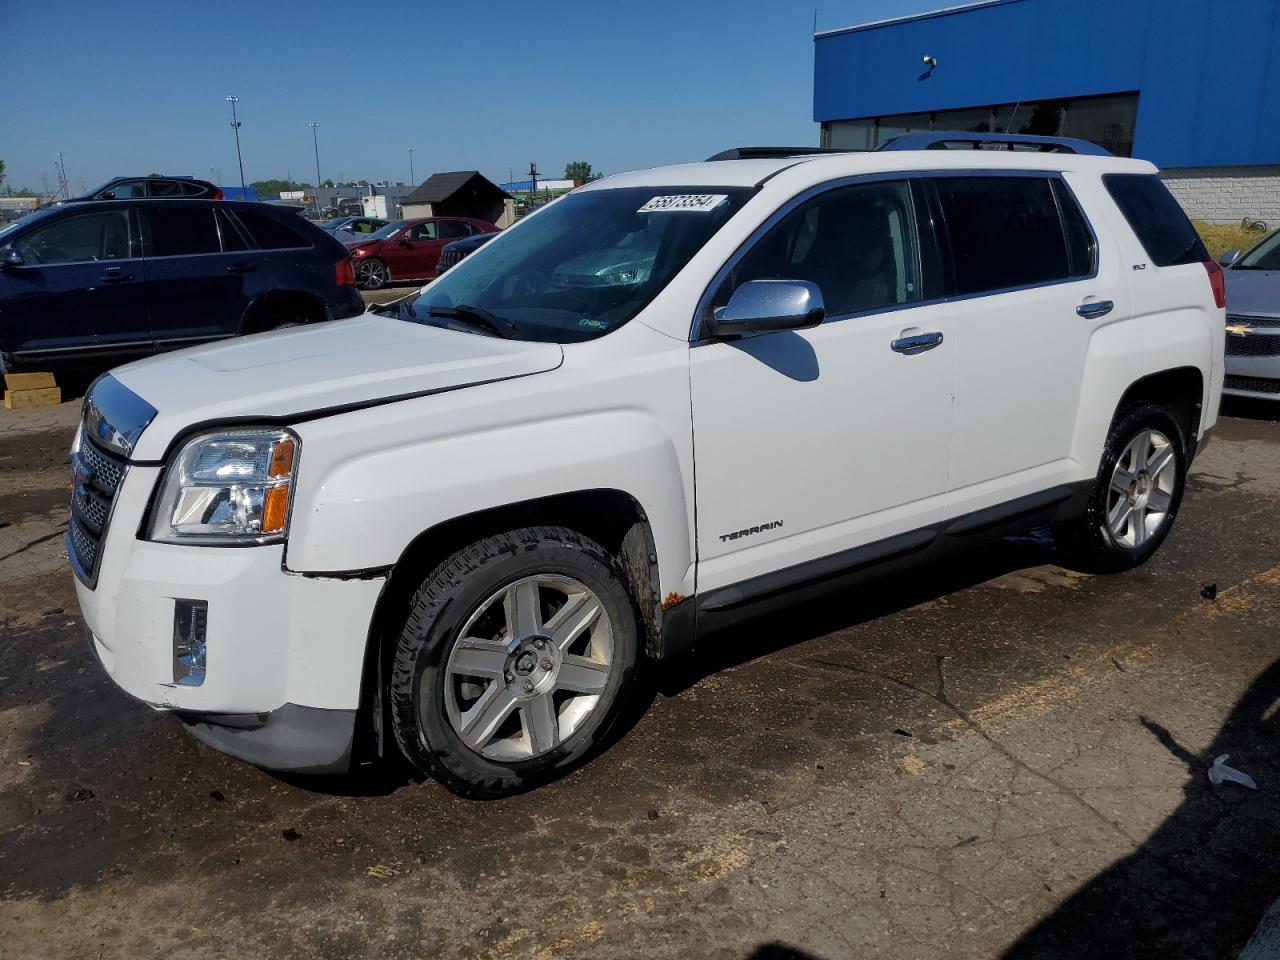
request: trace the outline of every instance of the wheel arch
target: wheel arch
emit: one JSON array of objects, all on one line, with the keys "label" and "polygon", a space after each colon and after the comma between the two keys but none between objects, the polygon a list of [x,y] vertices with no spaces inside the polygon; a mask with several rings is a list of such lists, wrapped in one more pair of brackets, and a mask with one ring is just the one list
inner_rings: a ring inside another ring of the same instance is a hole
[{"label": "wheel arch", "polygon": [[254,298],[243,312],[238,333],[244,335],[261,332],[270,329],[281,316],[290,316],[295,314],[306,323],[320,322],[327,319],[327,311],[323,300],[314,294],[295,290],[270,290]]},{"label": "wheel arch", "polygon": [[642,652],[648,659],[661,659],[683,651],[685,640],[673,634],[668,642],[663,632],[664,604],[659,592],[657,550],[649,520],[639,501],[623,490],[608,488],[573,491],[479,510],[443,521],[422,531],[408,543],[393,566],[376,605],[370,625],[362,677],[359,715],[369,724],[364,741],[375,744],[378,754],[397,749],[388,734],[387,704],[382,694],[388,681],[396,642],[421,581],[456,551],[484,537],[520,527],[543,525],[568,527],[596,541],[616,559],[637,607],[642,633]]},{"label": "wheel arch", "polygon": [[1182,429],[1188,461],[1193,458],[1198,444],[1206,378],[1199,368],[1192,366],[1181,366],[1148,374],[1129,385],[1117,405],[1113,421],[1126,409],[1142,402],[1150,402],[1168,408]]}]

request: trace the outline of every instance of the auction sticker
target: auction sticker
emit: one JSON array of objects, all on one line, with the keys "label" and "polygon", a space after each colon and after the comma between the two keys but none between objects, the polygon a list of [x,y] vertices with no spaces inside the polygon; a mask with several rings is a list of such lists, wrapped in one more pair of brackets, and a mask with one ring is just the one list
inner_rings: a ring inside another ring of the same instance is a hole
[{"label": "auction sticker", "polygon": [[639,208],[638,213],[657,212],[709,212],[727,200],[727,195],[670,195],[654,197]]}]

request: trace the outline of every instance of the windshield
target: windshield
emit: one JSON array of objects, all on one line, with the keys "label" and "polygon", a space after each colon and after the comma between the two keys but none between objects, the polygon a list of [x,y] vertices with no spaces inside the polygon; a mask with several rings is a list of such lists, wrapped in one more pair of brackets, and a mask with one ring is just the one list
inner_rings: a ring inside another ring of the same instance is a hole
[{"label": "windshield", "polygon": [[0,228],[0,244],[3,244],[11,235],[15,233],[21,228],[37,220],[42,218],[47,214],[47,210],[40,210],[31,212],[8,224]]},{"label": "windshield", "polygon": [[1260,243],[1233,265],[1233,269],[1280,270],[1280,230]]},{"label": "windshield", "polygon": [[569,194],[489,242],[416,296],[402,303],[399,312],[404,319],[445,325],[482,323],[490,332],[519,339],[569,343],[597,338],[627,323],[649,303],[753,193],[747,188],[638,187],[593,190]]},{"label": "windshield", "polygon": [[405,226],[408,221],[401,220],[391,222],[380,229],[368,235],[365,240],[379,240],[386,239],[392,236]]}]

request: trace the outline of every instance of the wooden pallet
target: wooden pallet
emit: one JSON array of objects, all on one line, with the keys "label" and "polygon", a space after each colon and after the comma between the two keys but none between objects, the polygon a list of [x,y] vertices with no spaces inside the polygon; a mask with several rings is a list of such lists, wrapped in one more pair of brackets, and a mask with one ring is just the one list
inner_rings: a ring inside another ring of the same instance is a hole
[{"label": "wooden pallet", "polygon": [[11,410],[50,405],[58,405],[61,401],[61,392],[52,373],[11,373],[5,375],[4,407]]}]

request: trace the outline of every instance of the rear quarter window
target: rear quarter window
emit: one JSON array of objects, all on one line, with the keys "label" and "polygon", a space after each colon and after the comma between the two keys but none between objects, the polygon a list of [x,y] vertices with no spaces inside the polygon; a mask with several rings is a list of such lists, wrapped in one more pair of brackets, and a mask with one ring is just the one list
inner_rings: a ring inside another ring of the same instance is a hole
[{"label": "rear quarter window", "polygon": [[1203,262],[1210,259],[1202,241],[1185,213],[1161,180],[1154,174],[1108,174],[1103,177],[1105,186],[1137,236],[1152,263],[1159,267],[1164,267]]},{"label": "rear quarter window", "polygon": [[259,248],[266,250],[303,248],[312,246],[312,242],[299,231],[272,216],[253,211],[237,210],[235,215]]}]

